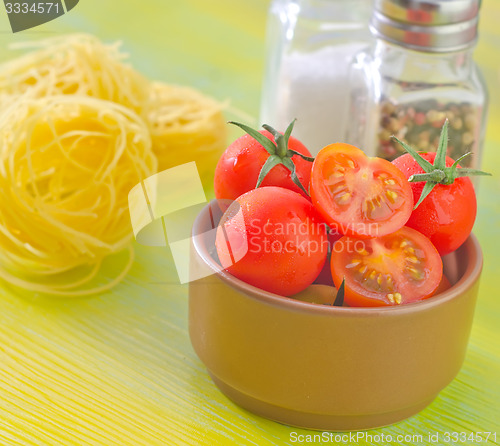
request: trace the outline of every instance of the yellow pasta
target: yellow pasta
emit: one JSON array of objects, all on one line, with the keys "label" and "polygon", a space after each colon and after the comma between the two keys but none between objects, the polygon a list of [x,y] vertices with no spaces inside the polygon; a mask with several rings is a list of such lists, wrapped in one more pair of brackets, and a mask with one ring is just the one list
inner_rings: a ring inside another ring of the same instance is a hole
[{"label": "yellow pasta", "polygon": [[212,99],[189,87],[170,85],[159,82],[153,82],[150,91],[150,98],[142,113],[150,129],[152,140],[153,150],[157,156],[160,171],[191,161],[196,161],[201,176],[212,175],[218,159],[225,148],[227,135],[226,124],[222,111],[225,105]]},{"label": "yellow pasta", "polygon": [[157,171],[157,161],[151,149],[151,139],[144,121],[134,112],[118,104],[84,96],[66,95],[37,99],[21,98],[0,114],[0,253],[0,277],[13,284],[29,290],[56,295],[84,295],[110,288],[125,274],[132,261],[132,256],[123,271],[112,281],[95,289],[86,287],[96,275],[103,259],[110,254],[128,249],[130,253],[131,231],[127,200],[129,189]]},{"label": "yellow pasta", "polygon": [[222,111],[225,105],[189,87],[170,85],[159,82],[151,82],[124,62],[126,55],[120,52],[120,43],[106,45],[94,36],[86,34],[72,34],[31,42],[19,43],[11,47],[18,49],[31,49],[29,53],[0,65],[0,104],[8,104],[18,96],[38,98],[54,95],[83,95],[112,101],[137,111],[146,122],[151,133],[154,151],[158,158],[160,171],[195,159],[202,175],[208,174],[214,169],[219,156],[225,148],[227,135],[225,120]]},{"label": "yellow pasta", "polygon": [[106,45],[93,36],[86,34],[72,34],[13,45],[12,48],[34,50],[29,53],[0,65],[0,92],[3,104],[9,96],[25,95],[31,98],[65,94],[82,95],[109,100],[133,109],[139,112],[149,97],[149,81],[131,67],[125,64],[126,55],[120,52],[120,44]]},{"label": "yellow pasta", "polygon": [[[18,49],[29,49],[28,53],[0,65],[0,217],[0,279],[28,290],[57,295],[84,295],[108,289],[122,279],[132,263],[133,255],[127,200],[128,191],[143,179],[157,172],[191,161],[196,161],[201,177],[211,177],[215,165],[226,144],[226,126],[222,111],[224,105],[191,88],[150,81],[124,62],[127,56],[120,52],[120,43],[108,45],[88,34],[73,34],[14,45]],[[128,249],[129,257],[124,269],[107,284],[96,286],[95,280],[105,256]]]}]

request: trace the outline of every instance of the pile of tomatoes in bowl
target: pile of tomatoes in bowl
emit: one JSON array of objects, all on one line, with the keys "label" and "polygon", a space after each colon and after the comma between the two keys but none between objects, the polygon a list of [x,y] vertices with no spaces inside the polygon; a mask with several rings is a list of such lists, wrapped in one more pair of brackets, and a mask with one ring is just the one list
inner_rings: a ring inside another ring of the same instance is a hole
[{"label": "pile of tomatoes in bowl", "polygon": [[[216,247],[219,262],[228,273],[249,284],[276,294],[317,303],[339,304],[335,290],[342,289],[341,305],[357,307],[371,307],[407,304],[428,298],[451,286],[443,273],[442,257],[460,247],[470,234],[475,221],[477,204],[473,185],[469,177],[486,173],[461,167],[458,162],[446,156],[448,123],[444,123],[437,153],[419,153],[399,140],[407,152],[392,162],[379,158],[370,158],[360,149],[345,143],[336,143],[326,146],[313,159],[307,148],[292,135],[293,123],[282,134],[266,124],[261,132],[235,122],[246,134],[234,141],[222,155],[215,170],[214,189],[217,200],[232,200],[217,228]],[[311,296],[309,291],[318,283],[332,287],[332,299]]]}]

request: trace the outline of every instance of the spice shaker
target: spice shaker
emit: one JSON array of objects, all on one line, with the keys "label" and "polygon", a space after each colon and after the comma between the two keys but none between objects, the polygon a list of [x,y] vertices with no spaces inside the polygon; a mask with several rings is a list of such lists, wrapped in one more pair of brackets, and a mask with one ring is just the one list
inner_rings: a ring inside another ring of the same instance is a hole
[{"label": "spice shaker", "polygon": [[349,102],[348,81],[349,71],[353,58],[371,39],[368,24],[371,8],[371,0],[274,0],[271,4],[268,21],[267,38],[267,54],[260,115],[261,123],[269,124],[281,131],[285,130],[288,124],[297,117],[293,134],[302,141],[314,156],[324,145],[344,139],[347,121],[347,109]]},{"label": "spice shaker", "polygon": [[403,149],[390,137],[394,135],[421,151],[435,151],[439,140],[440,130],[446,119],[449,119],[449,140],[448,155],[455,159],[468,152],[474,153],[461,161],[462,166],[479,168],[481,151],[485,128],[487,108],[487,89],[480,72],[473,60],[473,49],[477,39],[478,17],[481,0],[375,0],[370,29],[376,40],[372,48],[356,55],[351,71],[351,89],[350,120],[347,136],[347,141],[362,148],[368,153],[391,160],[400,155]]}]

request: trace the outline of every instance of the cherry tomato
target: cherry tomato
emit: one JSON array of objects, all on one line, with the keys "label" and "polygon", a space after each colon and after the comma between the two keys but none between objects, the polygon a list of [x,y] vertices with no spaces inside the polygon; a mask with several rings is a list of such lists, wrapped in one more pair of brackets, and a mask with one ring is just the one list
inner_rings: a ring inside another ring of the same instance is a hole
[{"label": "cherry tomato", "polygon": [[440,294],[446,291],[453,286],[452,285],[451,283],[445,275],[443,274],[441,281],[439,285],[433,294],[433,296],[436,295]]},{"label": "cherry tomato", "polygon": [[[463,244],[471,232],[475,221],[477,209],[476,195],[471,180],[467,177],[456,178],[453,183],[449,185],[437,184],[432,191],[412,213],[406,225],[415,229],[427,236],[435,246],[441,255],[445,255],[455,250]],[[391,162],[400,169],[407,178],[415,174],[419,174],[424,172],[410,154],[404,154]],[[418,202],[424,186],[425,182],[411,182],[414,201]],[[433,164],[436,153],[421,153],[420,155],[426,160]],[[453,163],[453,159],[446,157],[446,166],[450,167]]]},{"label": "cherry tomato", "polygon": [[324,222],[309,201],[297,193],[284,188],[274,187],[260,187],[240,196],[236,200],[223,215],[216,234],[216,248],[222,267],[234,276],[261,289],[285,296],[293,295],[307,288],[315,279],[323,267],[327,255],[328,241]]},{"label": "cherry tomato", "polygon": [[327,230],[328,242],[328,253],[327,260],[323,268],[316,279],[315,278],[314,284],[319,284],[323,285],[334,286],[332,275],[331,273],[330,262],[329,263],[331,249],[336,241],[340,239],[343,235],[329,229]]},{"label": "cherry tomato", "polygon": [[442,261],[436,249],[426,237],[414,229],[404,227],[394,233],[377,238],[369,239],[364,239],[346,236],[337,241],[332,250],[331,265],[333,279],[337,289],[345,276],[345,303],[349,306],[380,306],[404,304],[424,299],[432,295],[440,283],[443,269]]},{"label": "cherry tomato", "polygon": [[[214,181],[214,191],[217,199],[234,199],[256,187],[260,171],[270,155],[259,142],[249,135],[245,134],[233,142],[222,155],[216,167]],[[306,196],[304,192],[292,181],[290,172],[285,166],[280,164],[272,168],[262,182],[260,186],[278,186],[292,190]],[[309,185],[312,163],[295,154],[291,159],[295,165],[296,175],[306,191]],[[288,148],[309,157],[312,156],[307,148],[298,140],[292,136],[288,143]],[[259,132],[271,140],[272,136],[270,132],[263,130]]]},{"label": "cherry tomato", "polygon": [[321,284],[312,284],[307,288],[299,293],[292,296],[294,299],[315,304],[319,304],[333,306],[337,295],[337,291],[335,287]]},{"label": "cherry tomato", "polygon": [[413,199],[410,186],[404,175],[389,162],[380,158],[368,158],[360,149],[347,144],[337,143],[325,147],[318,154],[313,164],[310,187],[312,201],[330,227],[343,234],[361,237],[375,237],[391,233],[404,226],[412,211]]},{"label": "cherry tomato", "polygon": [[321,285],[330,286],[334,286],[333,280],[331,272],[331,269],[328,261],[326,261],[322,269],[319,274],[314,281],[314,284]]}]

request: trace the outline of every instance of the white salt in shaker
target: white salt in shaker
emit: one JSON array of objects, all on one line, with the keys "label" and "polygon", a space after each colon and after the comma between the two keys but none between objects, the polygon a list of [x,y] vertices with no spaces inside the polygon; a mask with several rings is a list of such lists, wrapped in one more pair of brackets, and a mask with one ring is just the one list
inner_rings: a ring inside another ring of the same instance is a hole
[{"label": "white salt in shaker", "polygon": [[297,118],[293,135],[302,141],[314,155],[327,144],[344,140],[348,121],[349,87],[349,69],[353,56],[364,48],[370,40],[368,25],[372,0],[274,0],[271,5],[269,14],[267,40],[267,57],[262,97],[260,121],[283,131],[293,119]]}]

